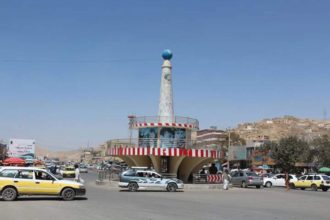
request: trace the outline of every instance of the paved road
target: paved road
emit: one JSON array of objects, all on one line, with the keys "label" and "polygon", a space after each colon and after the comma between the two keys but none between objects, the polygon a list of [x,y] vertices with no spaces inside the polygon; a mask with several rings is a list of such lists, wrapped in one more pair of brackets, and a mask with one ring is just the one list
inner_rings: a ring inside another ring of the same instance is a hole
[{"label": "paved road", "polygon": [[88,192],[87,199],[78,199],[74,201],[66,202],[57,198],[49,197],[24,197],[12,202],[5,202],[0,199],[0,219],[17,220],[50,220],[54,219],[87,220],[107,220],[112,219],[143,220],[184,219],[191,220],[198,219],[211,220],[215,219],[220,220],[234,220],[239,219],[250,220],[281,219],[286,220],[295,219],[303,220],[316,219],[320,220],[324,219],[329,220],[329,210],[330,192],[319,192],[295,190],[291,190],[287,192],[283,189],[274,188],[270,189],[262,189],[258,190],[254,188],[248,189],[233,188],[228,191],[219,190],[205,191],[188,191],[175,193],[161,192],[139,192],[133,193],[120,191],[108,185],[95,185],[96,174],[94,172],[84,175]]}]

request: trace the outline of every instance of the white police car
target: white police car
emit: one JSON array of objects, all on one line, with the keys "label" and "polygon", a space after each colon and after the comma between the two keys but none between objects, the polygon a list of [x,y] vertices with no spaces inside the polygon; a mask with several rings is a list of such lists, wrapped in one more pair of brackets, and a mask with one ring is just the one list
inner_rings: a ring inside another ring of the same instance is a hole
[{"label": "white police car", "polygon": [[169,192],[174,192],[179,189],[183,189],[184,185],[182,181],[178,179],[170,179],[162,177],[162,176],[154,171],[150,170],[149,170],[130,169],[126,171],[121,173],[119,183],[119,187],[129,189],[129,191],[133,192],[139,190],[144,190],[148,189],[155,190],[166,190]]}]

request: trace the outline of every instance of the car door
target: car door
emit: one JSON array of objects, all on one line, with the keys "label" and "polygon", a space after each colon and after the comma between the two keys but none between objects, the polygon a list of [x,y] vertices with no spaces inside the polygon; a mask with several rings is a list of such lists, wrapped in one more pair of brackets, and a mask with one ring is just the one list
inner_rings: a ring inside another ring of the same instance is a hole
[{"label": "car door", "polygon": [[137,177],[135,179],[137,182],[139,186],[139,188],[144,188],[148,187],[148,177],[147,179],[148,172],[146,171],[139,171],[136,173]]},{"label": "car door", "polygon": [[61,189],[60,183],[51,175],[48,173],[44,171],[35,171],[35,175],[34,184],[36,194],[45,195],[52,195],[59,194]]},{"label": "car door", "polygon": [[283,186],[284,188],[285,184],[285,175],[281,174],[278,174],[276,179],[275,180],[275,184],[273,185],[278,186]]},{"label": "car door", "polygon": [[280,175],[281,174],[278,174],[274,175],[271,179],[271,183],[272,181],[273,186],[277,186],[278,182],[277,181]]},{"label": "car door", "polygon": [[157,190],[161,189],[165,187],[166,188],[163,183],[162,181],[162,177],[157,173],[153,172],[149,172],[148,182],[148,186],[150,189],[154,189]]},{"label": "car door", "polygon": [[304,186],[307,176],[305,175],[306,176],[302,176],[294,183],[296,187],[304,187]]},{"label": "car door", "polygon": [[3,169],[2,171],[1,169],[0,176],[0,191],[4,186],[9,185],[14,185],[14,181],[13,181],[15,176],[17,175],[18,171],[19,170],[13,169]]},{"label": "car door", "polygon": [[13,180],[13,184],[17,189],[19,194],[34,194],[35,192],[34,188],[33,175],[33,170],[18,170],[18,171]]},{"label": "car door", "polygon": [[311,187],[312,184],[314,179],[313,177],[315,176],[311,175],[308,175],[307,178],[304,183],[303,186],[304,187],[306,188]]},{"label": "car door", "polygon": [[240,185],[240,184],[238,180],[239,176],[239,172],[236,172],[232,174],[232,176],[231,181],[233,185]]}]

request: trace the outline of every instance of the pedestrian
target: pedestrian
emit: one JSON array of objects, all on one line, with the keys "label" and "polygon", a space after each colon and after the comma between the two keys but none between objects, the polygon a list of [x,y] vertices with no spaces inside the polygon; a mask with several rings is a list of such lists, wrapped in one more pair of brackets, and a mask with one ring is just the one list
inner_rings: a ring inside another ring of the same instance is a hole
[{"label": "pedestrian", "polygon": [[75,179],[73,179],[77,182],[80,182],[80,178],[81,180],[80,176],[80,172],[78,164],[76,164],[74,165],[75,171]]},{"label": "pedestrian", "polygon": [[199,174],[200,174],[200,180],[204,182],[207,182],[207,177],[205,168],[202,168],[202,169]]},{"label": "pedestrian", "polygon": [[216,166],[215,167],[215,163],[212,163],[210,168],[209,169],[209,173],[212,174],[217,174],[218,170]]},{"label": "pedestrian", "polygon": [[229,174],[227,169],[225,169],[222,175],[223,184],[223,188],[224,190],[228,190],[229,188],[230,175]]}]

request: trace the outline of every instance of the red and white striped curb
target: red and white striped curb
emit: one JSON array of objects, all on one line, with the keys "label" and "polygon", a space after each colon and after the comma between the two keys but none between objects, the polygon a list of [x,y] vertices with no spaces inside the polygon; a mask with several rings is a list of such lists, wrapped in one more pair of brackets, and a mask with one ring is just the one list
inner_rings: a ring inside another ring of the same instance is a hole
[{"label": "red and white striped curb", "polygon": [[222,181],[222,176],[218,174],[211,174],[207,176],[207,182],[210,183],[221,183]]},{"label": "red and white striped curb", "polygon": [[221,158],[221,155],[220,151],[215,150],[201,149],[191,149],[169,148],[165,148],[135,147],[113,147],[108,149],[108,155],[111,156],[180,156],[195,157],[216,158]]},{"label": "red and white striped curb", "polygon": [[139,128],[140,127],[173,127],[188,128],[192,129],[194,128],[198,128],[193,124],[177,123],[164,123],[158,122],[160,123],[137,123],[133,124],[133,127]]}]

